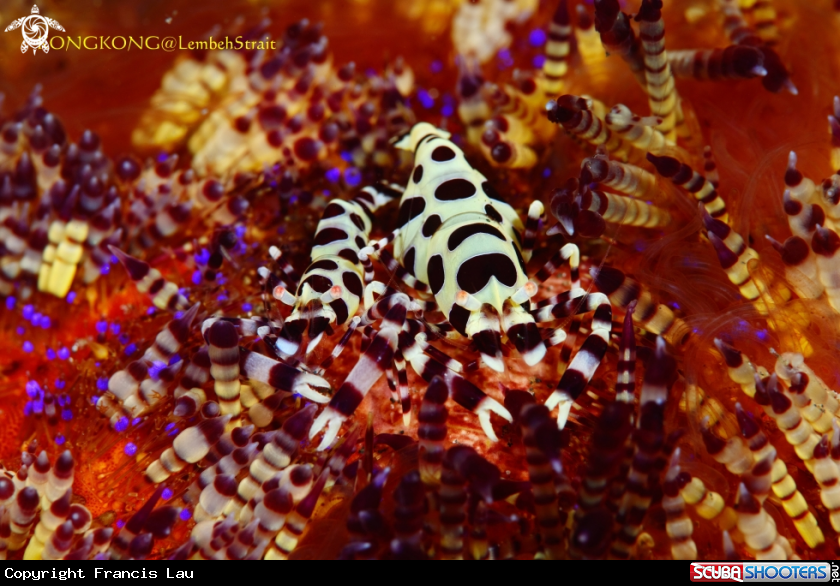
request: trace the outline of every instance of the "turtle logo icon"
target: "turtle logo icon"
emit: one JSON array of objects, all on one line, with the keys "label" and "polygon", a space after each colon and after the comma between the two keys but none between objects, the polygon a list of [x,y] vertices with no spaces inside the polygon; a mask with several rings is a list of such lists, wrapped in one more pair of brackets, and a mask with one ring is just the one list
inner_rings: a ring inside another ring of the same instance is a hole
[{"label": "turtle logo icon", "polygon": [[6,32],[22,28],[23,41],[21,45],[21,52],[25,54],[30,46],[33,50],[34,55],[39,48],[46,53],[49,52],[50,47],[47,40],[49,27],[62,32],[66,30],[55,20],[40,15],[37,5],[33,5],[30,15],[13,21],[5,30]]}]

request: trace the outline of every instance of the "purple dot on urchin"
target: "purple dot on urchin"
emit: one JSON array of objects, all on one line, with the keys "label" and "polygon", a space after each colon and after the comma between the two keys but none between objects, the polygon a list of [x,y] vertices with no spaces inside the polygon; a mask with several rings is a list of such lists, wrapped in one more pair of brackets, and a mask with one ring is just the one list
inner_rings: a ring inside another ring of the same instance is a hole
[{"label": "purple dot on urchin", "polygon": [[120,529],[124,526],[126,522],[125,521],[120,519],[116,521],[116,526],[119,530]]},{"label": "purple dot on urchin", "polygon": [[533,57],[532,62],[533,67],[536,69],[542,69],[546,59],[545,56],[540,54]]},{"label": "purple dot on urchin", "polygon": [[451,104],[444,104],[441,109],[441,115],[445,117],[451,117],[454,113],[454,106]]},{"label": "purple dot on urchin", "polygon": [[77,296],[77,292],[72,291],[68,293],[66,297],[67,303],[72,304],[75,300]]},{"label": "purple dot on urchin", "polygon": [[66,382],[62,379],[56,379],[54,382],[54,386],[58,389],[62,389],[66,386]]},{"label": "purple dot on urchin", "polygon": [[116,323],[113,323],[111,326],[112,333],[115,335],[119,334],[120,330],[120,325]]},{"label": "purple dot on urchin", "polygon": [[429,109],[434,106],[434,99],[425,89],[421,88],[417,91],[418,98],[421,104],[424,108]]},{"label": "purple dot on urchin", "polygon": [[25,332],[25,328],[22,326],[18,326],[16,329],[17,336],[18,335],[23,335]]},{"label": "purple dot on urchin", "polygon": [[183,521],[188,521],[192,516],[192,514],[189,510],[189,509],[184,508],[179,514],[179,518]]},{"label": "purple dot on urchin", "polygon": [[108,324],[107,321],[98,321],[95,326],[96,331],[101,334],[105,334],[106,333]]},{"label": "purple dot on urchin", "polygon": [[133,343],[127,346],[124,351],[126,356],[129,356],[133,354],[137,349],[137,345]]},{"label": "purple dot on urchin", "polygon": [[67,360],[70,356],[70,350],[65,347],[62,348],[58,350],[58,358],[62,360]]},{"label": "purple dot on urchin", "polygon": [[131,424],[132,426],[136,426],[140,424],[142,422],[142,418],[139,417],[132,419]]},{"label": "purple dot on urchin", "polygon": [[202,279],[202,274],[200,270],[196,270],[192,273],[191,280],[194,285],[198,285],[201,283]]},{"label": "purple dot on urchin", "polygon": [[339,181],[341,176],[341,171],[337,168],[331,168],[325,172],[325,176],[328,181],[335,183]]},{"label": "purple dot on urchin", "polygon": [[29,341],[24,341],[23,346],[23,351],[27,353],[30,353],[34,351],[34,347],[32,343]]},{"label": "purple dot on urchin", "polygon": [[161,499],[165,501],[170,499],[173,495],[173,491],[169,488],[165,488],[162,492],[161,497]]},{"label": "purple dot on urchin", "polygon": [[443,63],[439,60],[434,60],[430,65],[430,69],[432,73],[439,73],[443,68]]},{"label": "purple dot on urchin", "polygon": [[97,389],[103,391],[107,390],[108,386],[108,378],[102,377],[101,377],[97,379],[96,385]]},{"label": "purple dot on urchin", "polygon": [[49,316],[42,316],[40,324],[41,329],[49,329],[51,326],[51,320]]},{"label": "purple dot on urchin", "polygon": [[31,319],[35,312],[33,305],[29,304],[24,306],[22,312],[22,316],[24,320],[28,321]]},{"label": "purple dot on urchin", "polygon": [[129,442],[129,443],[125,445],[124,450],[125,454],[130,457],[132,457],[136,454],[138,449],[136,445],[133,443]]},{"label": "purple dot on urchin", "polygon": [[195,260],[198,264],[205,265],[209,261],[210,257],[210,252],[206,248],[202,248],[201,251],[194,256]]},{"label": "purple dot on urchin", "polygon": [[63,409],[61,415],[62,420],[66,421],[70,421],[73,419],[73,415],[72,411],[68,409]]},{"label": "purple dot on urchin", "polygon": [[66,439],[62,434],[58,434],[55,439],[55,443],[60,446],[63,445],[66,441]]},{"label": "purple dot on urchin", "polygon": [[15,297],[11,296],[7,297],[5,303],[7,310],[11,310],[15,308],[16,301]]},{"label": "purple dot on urchin", "polygon": [[26,383],[25,387],[27,395],[31,398],[35,398],[40,390],[40,387],[36,381],[31,381],[31,380]]},{"label": "purple dot on urchin", "polygon": [[251,303],[247,303],[247,302],[242,304],[242,310],[245,312],[249,312],[253,310],[253,306]]},{"label": "purple dot on urchin", "polygon": [[362,176],[361,172],[355,167],[351,167],[344,171],[344,177],[346,184],[350,187],[355,187],[361,182]]},{"label": "purple dot on urchin", "polygon": [[56,358],[56,354],[54,350],[52,348],[48,348],[45,353],[48,360],[53,360]]},{"label": "purple dot on urchin", "polygon": [[36,312],[31,318],[31,322],[34,327],[39,327],[41,322],[42,316],[43,318],[42,314]]},{"label": "purple dot on urchin", "polygon": [[128,417],[121,417],[114,426],[115,431],[119,433],[124,431],[128,428],[129,422]]},{"label": "purple dot on urchin", "polygon": [[535,29],[530,32],[529,37],[529,42],[532,46],[537,47],[544,45],[547,39],[546,33],[541,29]]}]

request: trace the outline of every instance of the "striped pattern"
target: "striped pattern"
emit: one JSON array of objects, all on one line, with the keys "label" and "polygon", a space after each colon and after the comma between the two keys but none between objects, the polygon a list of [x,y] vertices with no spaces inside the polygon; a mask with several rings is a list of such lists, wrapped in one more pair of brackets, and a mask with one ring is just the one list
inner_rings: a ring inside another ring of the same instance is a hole
[{"label": "striped pattern", "polygon": [[322,451],[331,445],[335,440],[341,425],[356,409],[370,389],[390,365],[397,346],[397,333],[391,328],[384,328],[375,335],[370,344],[334,395],[327,406],[317,417],[310,431],[310,439],[314,438],[321,430],[326,429],[318,450]]},{"label": "striped pattern", "polygon": [[544,92],[549,97],[554,97],[561,93],[564,87],[563,81],[568,73],[571,54],[573,29],[568,9],[568,0],[560,0],[549,27],[548,40],[545,47],[545,61],[542,68]]},{"label": "striped pattern", "polygon": [[197,316],[200,304],[196,303],[182,316],[167,323],[163,330],[157,335],[153,343],[143,355],[143,359],[150,363],[160,362],[167,364],[174,355],[179,352],[189,336],[192,323]]},{"label": "striped pattern", "polygon": [[189,463],[195,463],[205,457],[212,447],[220,438],[226,425],[231,420],[229,416],[206,419],[195,425],[185,429],[177,435],[171,447],[166,449],[159,458],[150,464],[145,472],[147,479],[154,484],[158,484],[164,481],[172,474],[180,471]]},{"label": "striped pattern", "polygon": [[[486,98],[497,113],[497,118],[501,117],[509,123],[517,124],[520,133],[527,133],[541,143],[551,140],[555,132],[554,126],[545,119],[544,112],[545,100],[542,93],[538,91],[538,84],[524,72],[517,72],[514,76],[513,84],[496,85],[487,83],[484,87]],[[524,137],[519,140],[529,140]],[[505,133],[508,129],[502,129]]]},{"label": "striped pattern", "polygon": [[717,0],[717,6],[724,17],[723,27],[732,44],[757,47],[764,57],[763,67],[767,70],[767,75],[762,77],[762,84],[768,91],[777,92],[784,89],[795,96],[798,92],[797,88],[792,82],[783,62],[777,53],[762,37],[761,33],[750,26],[744,16],[739,5],[739,0]]},{"label": "striped pattern", "polygon": [[[559,462],[560,450],[559,435],[546,406],[531,403],[523,406],[518,416],[522,431],[529,480],[534,499],[535,516],[538,524],[537,531],[542,540],[544,552],[548,559],[560,559],[564,552],[563,542],[564,528],[559,508],[554,465]],[[538,433],[549,441],[538,441]]]},{"label": "striped pattern", "polygon": [[[798,490],[795,481],[788,475],[786,463],[777,458],[773,465],[771,476],[772,490],[781,501],[786,514],[792,519],[797,530],[810,547],[815,547],[824,541],[824,537],[804,498]],[[765,384],[757,375],[754,367],[747,358],[731,345],[722,340],[716,339],[715,344],[724,357],[731,379],[740,385],[745,394],[756,399],[756,403],[763,406],[768,415],[773,417],[775,413],[771,407],[771,400]],[[754,459],[763,459],[772,447],[755,418],[736,404],[736,413],[741,432],[753,454],[750,463]],[[804,367],[801,356],[785,354],[780,357],[776,367],[783,377],[790,378]],[[708,432],[704,428],[703,439],[711,455],[721,454],[726,442]],[[778,404],[783,407],[785,402],[777,399]],[[798,381],[806,386],[810,386],[806,381]],[[741,438],[731,438],[730,443]],[[751,464],[747,463],[743,468],[744,470]]]},{"label": "striped pattern", "polygon": [[708,80],[712,81],[749,79],[767,76],[767,70],[763,67],[764,57],[763,53],[755,47],[740,45],[732,45],[723,49],[703,49],[670,51],[667,56],[668,61],[675,77],[690,78],[703,81]]},{"label": "striped pattern", "polygon": [[599,417],[595,429],[599,441],[594,444],[587,455],[585,471],[582,477],[578,499],[579,511],[578,518],[582,517],[584,513],[602,508],[607,505],[608,490],[615,480],[621,479],[620,467],[623,462],[626,445],[631,435],[634,404],[617,400],[608,403]]},{"label": "striped pattern", "polygon": [[582,162],[580,181],[583,184],[597,183],[602,186],[632,197],[640,199],[650,199],[657,196],[660,192],[656,187],[656,177],[652,174],[639,167],[614,161],[603,155],[596,155],[596,157],[587,158]]},{"label": "striped pattern", "polygon": [[811,242],[811,249],[815,254],[820,283],[825,287],[826,296],[830,304],[836,311],[840,311],[840,251],[840,236],[832,229],[817,226]]},{"label": "striped pattern", "polygon": [[692,560],[697,559],[697,547],[692,537],[694,527],[691,518],[686,514],[685,507],[686,503],[680,491],[680,475],[679,458],[680,452],[678,448],[673,455],[667,471],[664,477],[662,506],[666,516],[666,530],[671,541],[671,548],[672,558],[676,560]]},{"label": "striped pattern", "polygon": [[153,268],[147,263],[129,255],[114,246],[109,246],[111,253],[116,256],[123,265],[140,293],[148,294],[157,309],[172,311],[186,311],[189,307],[187,299],[180,294],[178,286],[171,282],[166,280],[157,269]]},{"label": "striped pattern", "polygon": [[647,117],[643,118],[634,114],[626,105],[620,104],[613,107],[605,117],[605,125],[623,140],[641,151],[656,154],[662,154],[672,143],[655,127],[662,123],[662,119],[654,117]]},{"label": "striped pattern", "polygon": [[835,430],[830,441],[828,434],[822,436],[819,444],[815,447],[814,454],[815,462],[813,472],[815,479],[820,487],[820,499],[828,511],[830,523],[835,531],[840,530],[840,468],[836,459],[831,458],[832,453],[837,447],[840,452],[840,433]]},{"label": "striped pattern", "polygon": [[[537,155],[532,148],[510,136],[510,132],[504,132],[503,128],[510,129],[513,125],[506,123],[501,125],[497,120],[499,117],[486,121],[479,145],[481,150],[486,159],[500,167],[515,169],[531,169],[537,164]],[[529,131],[527,142],[533,142],[533,136]]]},{"label": "striped pattern", "polygon": [[316,409],[315,405],[308,405],[287,419],[280,430],[272,434],[271,438],[257,456],[251,462],[248,469],[248,474],[241,479],[237,488],[237,508],[249,506],[249,512],[254,511],[252,500],[262,489],[264,483],[275,477],[290,465],[301,444],[305,440],[312,423]]},{"label": "striped pattern", "polygon": [[770,414],[776,422],[779,428],[783,432],[788,443],[793,447],[796,454],[810,470],[812,466],[813,450],[819,441],[819,437],[814,431],[810,423],[803,419],[798,409],[794,406],[789,394],[779,381],[777,375],[773,374],[767,380],[757,381],[756,390],[756,397],[761,390],[766,393],[770,401],[771,410]]},{"label": "striped pattern", "polygon": [[208,347],[208,352],[211,364],[210,372],[214,382],[214,390],[219,401],[222,414],[229,414],[236,417],[241,411],[239,373],[239,337],[233,325],[229,322],[220,320],[214,323],[209,329],[206,336]]},{"label": "striped pattern", "polygon": [[555,101],[549,101],[546,106],[548,120],[556,124],[562,125],[567,132],[597,147],[603,145],[608,153],[616,153],[629,152],[628,147],[618,134],[613,134],[604,121],[593,112],[594,105],[584,98],[571,95],[563,95]]},{"label": "striped pattern", "polygon": [[676,111],[678,98],[675,88],[674,78],[669,64],[664,41],[665,30],[661,12],[662,0],[643,0],[640,10],[635,19],[639,22],[641,47],[642,47],[646,84],[645,86],[652,115],[662,118],[662,122],[657,127],[667,139],[674,141],[676,136],[677,115]]},{"label": "striped pattern", "polygon": [[329,385],[322,377],[309,373],[303,372],[291,366],[258,353],[240,348],[240,370],[243,377],[266,384],[273,388],[283,391],[298,394],[311,401],[318,403],[325,403],[329,399],[316,390],[317,388],[328,389]]},{"label": "striped pattern", "polygon": [[632,318],[637,302],[631,302],[626,311],[623,326],[619,349],[619,359],[616,367],[617,373],[617,378],[615,386],[616,401],[631,404],[635,404],[636,373],[636,344]]},{"label": "striped pattern", "polygon": [[608,296],[612,304],[622,309],[628,309],[632,301],[636,302],[635,309],[632,313],[634,322],[648,332],[655,335],[661,335],[672,345],[681,347],[688,341],[691,331],[687,324],[681,319],[676,317],[670,308],[662,304],[655,303],[653,297],[649,291],[645,290],[640,282],[615,267],[603,266],[598,268],[594,267],[589,270],[596,288]]},{"label": "striped pattern", "polygon": [[625,61],[641,85],[645,86],[645,64],[639,39],[637,38],[627,15],[620,11],[619,0],[600,0],[595,7],[595,27],[599,34],[604,48],[608,54],[617,54]]},{"label": "striped pattern", "polygon": [[545,405],[550,410],[558,407],[558,426],[561,430],[565,425],[572,405],[588,384],[606,352],[609,344],[609,339],[612,323],[612,312],[609,302],[605,300],[595,311],[592,321],[592,331],[583,344],[563,374],[556,388],[546,401]]},{"label": "striped pattern", "polygon": [[661,228],[668,225],[671,221],[671,215],[666,209],[655,206],[642,201],[606,192],[591,190],[587,190],[581,194],[579,206],[581,210],[588,210],[596,213],[607,222],[623,225],[646,228]]},{"label": "striped pattern", "polygon": [[802,355],[798,353],[786,352],[778,356],[774,370],[780,379],[789,383],[792,392],[803,393],[817,405],[822,406],[828,413],[840,418],[840,401],[836,393],[832,391],[826,383],[806,364]]},{"label": "striped pattern", "polygon": [[270,560],[274,559],[281,560],[286,560],[297,545],[309,520],[314,512],[316,505],[328,478],[328,473],[325,469],[321,474],[318,479],[307,494],[286,517],[285,523],[266,553],[265,559]]},{"label": "striped pattern", "polygon": [[446,402],[449,393],[445,381],[441,378],[436,376],[431,380],[423,397],[418,418],[419,460],[420,479],[427,490],[435,490],[440,482],[441,467],[444,451],[444,442],[447,432],[446,422],[448,417]]},{"label": "striped pattern", "polygon": [[667,156],[658,156],[648,153],[647,160],[653,164],[659,174],[669,179],[675,184],[694,196],[695,200],[702,204],[706,211],[711,217],[724,222],[729,221],[725,203],[718,193],[715,187],[707,178],[693,170],[690,166],[679,161],[675,158]]},{"label": "striped pattern", "polygon": [[743,482],[738,487],[737,527],[742,534],[747,548],[755,557],[757,561],[770,560],[784,560],[788,558],[784,549],[778,541],[779,536],[777,532],[775,523],[757,499],[751,495]]},{"label": "striped pattern", "polygon": [[751,13],[756,31],[762,40],[769,45],[773,45],[779,41],[779,32],[777,26],[777,13],[774,4],[774,0],[741,0],[742,8],[749,13]]},{"label": "striped pattern", "polygon": [[729,279],[739,290],[742,297],[752,302],[758,311],[764,315],[768,312],[766,301],[762,298],[766,294],[767,286],[763,279],[755,278],[749,271],[749,262],[760,259],[758,253],[746,245],[742,237],[729,227],[726,223],[715,219],[704,213],[704,225],[707,231],[708,238],[714,248],[721,266]]},{"label": "striped pattern", "polygon": [[180,398],[192,389],[200,388],[209,380],[211,363],[210,365],[209,353],[206,346],[202,346],[195,353],[184,369],[184,373],[173,395],[176,400]]},{"label": "striped pattern", "polygon": [[640,533],[647,510],[650,505],[652,496],[650,483],[664,438],[664,416],[665,406],[670,389],[676,377],[676,361],[665,351],[665,340],[658,336],[654,355],[645,374],[640,397],[640,416],[637,421],[637,433],[643,441],[637,440],[627,479],[626,490],[618,510],[617,519],[620,528],[610,549],[610,558],[625,559],[629,557]]}]

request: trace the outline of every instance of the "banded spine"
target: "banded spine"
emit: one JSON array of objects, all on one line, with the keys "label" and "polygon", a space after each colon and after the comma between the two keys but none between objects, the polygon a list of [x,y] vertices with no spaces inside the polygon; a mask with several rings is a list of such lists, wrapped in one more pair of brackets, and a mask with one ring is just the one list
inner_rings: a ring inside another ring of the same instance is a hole
[{"label": "banded spine", "polygon": [[544,91],[547,97],[554,97],[562,92],[564,85],[564,79],[568,74],[572,45],[571,41],[573,30],[568,8],[568,0],[560,0],[549,27],[548,39],[545,49],[545,60],[542,70],[544,81]]},{"label": "banded spine", "polygon": [[188,301],[179,291],[177,285],[165,279],[157,269],[153,268],[147,263],[131,256],[111,245],[110,250],[121,262],[140,293],[145,293],[151,298],[152,302],[158,309],[172,311],[186,311],[189,307]]},{"label": "banded spine", "polygon": [[673,559],[684,560],[690,560],[697,559],[698,552],[696,544],[692,538],[694,527],[692,521],[685,511],[686,502],[680,490],[680,473],[679,460],[680,450],[676,449],[672,456],[671,461],[664,477],[662,506],[666,515],[666,530],[671,541],[671,552]]},{"label": "banded spine", "polygon": [[646,159],[653,164],[659,174],[665,177],[694,196],[697,201],[703,205],[707,213],[713,218],[725,223],[729,220],[725,203],[718,193],[715,187],[707,178],[693,170],[690,166],[679,161],[675,158],[667,156],[659,156],[649,153]]},{"label": "banded spine", "polygon": [[661,12],[662,0],[643,0],[640,10],[634,19],[640,23],[640,39],[642,48],[647,92],[651,113],[664,121],[656,127],[669,139],[675,140],[676,136],[678,96],[676,92],[674,79],[668,59],[664,43],[665,30]]},{"label": "banded spine", "polygon": [[546,108],[549,121],[561,125],[569,133],[597,147],[603,145],[607,152],[617,155],[622,152],[628,152],[629,150],[622,139],[613,133],[593,110],[593,106],[590,102],[583,98],[571,95],[565,95],[547,103]]},{"label": "banded spine", "polygon": [[617,104],[605,115],[605,123],[610,130],[618,135],[625,141],[641,151],[656,154],[662,154],[671,143],[656,127],[663,122],[661,118],[651,117],[642,117],[635,114],[626,106],[622,104]]},{"label": "banded spine", "polygon": [[767,76],[767,70],[763,67],[764,55],[756,48],[751,46],[737,45],[732,45],[723,49],[706,49],[669,51],[667,58],[674,75],[680,77],[711,81],[748,79]]}]

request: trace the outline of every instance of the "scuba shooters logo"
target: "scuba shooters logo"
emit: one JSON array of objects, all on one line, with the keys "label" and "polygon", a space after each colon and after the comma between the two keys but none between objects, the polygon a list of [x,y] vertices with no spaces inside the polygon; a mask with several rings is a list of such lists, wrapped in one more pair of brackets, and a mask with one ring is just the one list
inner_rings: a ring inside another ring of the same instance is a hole
[{"label": "scuba shooters logo", "polygon": [[48,42],[49,28],[59,31],[65,32],[65,29],[55,20],[40,15],[37,5],[33,5],[30,15],[16,20],[6,27],[5,32],[12,31],[20,28],[23,36],[23,41],[21,45],[21,52],[25,54],[30,46],[33,50],[34,55],[39,48],[45,53],[49,52],[50,46]]},{"label": "scuba shooters logo", "polygon": [[819,562],[789,561],[778,562],[754,561],[742,562],[692,562],[690,568],[690,581],[695,582],[767,582],[808,583],[833,582],[840,581],[837,562]]}]

